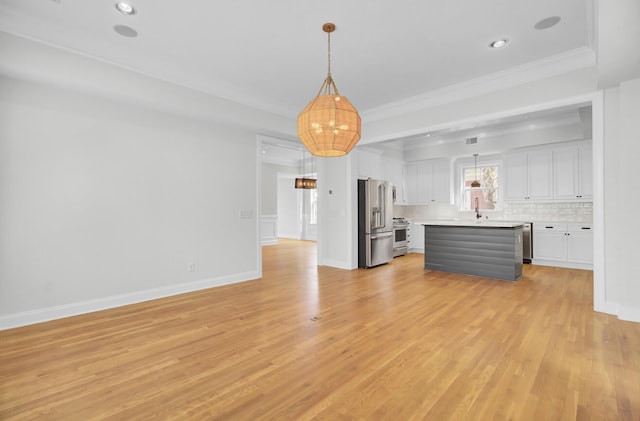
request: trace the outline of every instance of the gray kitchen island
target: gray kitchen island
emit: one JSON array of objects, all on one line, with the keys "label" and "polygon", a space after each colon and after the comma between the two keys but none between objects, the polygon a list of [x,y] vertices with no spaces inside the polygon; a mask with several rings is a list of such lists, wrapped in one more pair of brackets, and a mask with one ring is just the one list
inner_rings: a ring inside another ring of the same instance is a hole
[{"label": "gray kitchen island", "polygon": [[515,281],[522,276],[523,256],[522,237],[523,223],[496,221],[443,221],[437,220],[421,222],[425,230],[425,268],[432,270],[465,274],[511,281]]}]

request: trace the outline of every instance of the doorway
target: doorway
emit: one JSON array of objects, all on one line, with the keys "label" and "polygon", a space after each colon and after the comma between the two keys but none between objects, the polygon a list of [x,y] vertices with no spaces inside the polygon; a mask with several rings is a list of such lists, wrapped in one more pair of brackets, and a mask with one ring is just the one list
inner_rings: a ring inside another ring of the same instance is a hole
[{"label": "doorway", "polygon": [[312,241],[317,241],[317,189],[296,189],[294,185],[297,175],[289,173],[278,172],[277,177],[277,185],[276,196],[278,224],[277,231],[278,238],[294,239]]},{"label": "doorway", "polygon": [[260,175],[259,179],[261,226],[261,245],[274,244],[281,238],[310,241],[317,241],[318,231],[318,219],[317,190],[295,188],[295,180],[300,177],[315,178],[315,158],[307,152],[300,143],[286,140],[262,136],[258,136]]}]

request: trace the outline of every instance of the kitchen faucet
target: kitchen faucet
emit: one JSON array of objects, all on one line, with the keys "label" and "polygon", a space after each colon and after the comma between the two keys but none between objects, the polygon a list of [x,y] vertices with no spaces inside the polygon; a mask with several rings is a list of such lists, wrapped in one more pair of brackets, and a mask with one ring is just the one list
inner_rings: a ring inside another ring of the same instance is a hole
[{"label": "kitchen faucet", "polygon": [[479,213],[479,199],[477,196],[475,199],[475,206],[476,218],[479,219],[483,216]]}]

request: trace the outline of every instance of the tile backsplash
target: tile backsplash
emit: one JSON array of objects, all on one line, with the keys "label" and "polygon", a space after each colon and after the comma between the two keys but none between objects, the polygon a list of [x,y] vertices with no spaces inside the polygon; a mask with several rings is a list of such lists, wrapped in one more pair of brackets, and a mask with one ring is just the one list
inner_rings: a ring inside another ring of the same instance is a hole
[{"label": "tile backsplash", "polygon": [[[481,211],[484,217],[494,220],[501,220],[531,222],[547,221],[552,222],[568,222],[593,223],[593,202],[554,202],[552,203],[505,203],[501,211]],[[441,218],[472,219],[476,216],[474,212],[460,211],[453,205],[412,205],[408,206],[394,206],[394,216],[401,216],[408,218],[436,219]]]},{"label": "tile backsplash", "polygon": [[505,204],[502,213],[502,219],[507,220],[523,220],[529,222],[543,221],[564,222],[573,222],[592,223],[593,219],[593,202],[561,202],[559,203],[536,203],[532,204],[524,203],[513,203]]}]

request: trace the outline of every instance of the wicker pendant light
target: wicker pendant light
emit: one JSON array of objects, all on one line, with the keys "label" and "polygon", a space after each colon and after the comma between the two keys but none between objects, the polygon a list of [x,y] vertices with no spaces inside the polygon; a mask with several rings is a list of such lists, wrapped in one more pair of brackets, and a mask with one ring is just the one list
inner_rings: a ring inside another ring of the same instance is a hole
[{"label": "wicker pendant light", "polygon": [[333,23],[325,23],[322,30],[328,34],[328,74],[317,95],[298,116],[298,136],[312,155],[324,157],[336,157],[348,154],[360,139],[361,125],[361,119],[356,109],[345,97],[340,95],[331,75],[331,64],[330,35],[336,28]]}]

